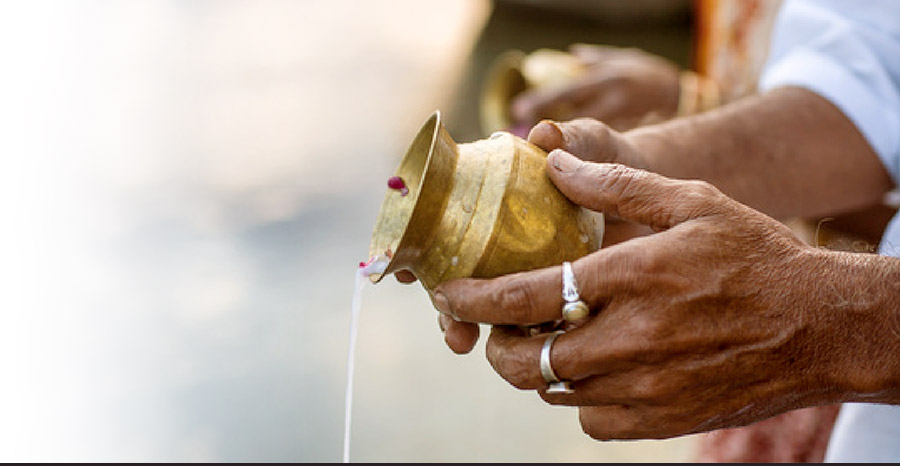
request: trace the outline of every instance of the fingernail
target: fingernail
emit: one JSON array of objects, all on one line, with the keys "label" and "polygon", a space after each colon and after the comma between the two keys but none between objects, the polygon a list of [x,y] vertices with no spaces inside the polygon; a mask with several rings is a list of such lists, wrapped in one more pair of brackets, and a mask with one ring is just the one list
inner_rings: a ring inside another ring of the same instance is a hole
[{"label": "fingernail", "polygon": [[555,121],[545,119],[541,121],[529,131],[527,139],[531,142],[547,150],[558,148],[566,147],[564,135],[561,129]]},{"label": "fingernail", "polygon": [[544,125],[548,128],[552,130],[557,133],[560,139],[564,136],[561,128],[557,122],[553,120],[549,119],[542,119],[538,124]]},{"label": "fingernail", "polygon": [[578,168],[583,162],[579,159],[564,151],[556,148],[555,150],[551,151],[549,155],[553,167],[559,171],[565,173],[572,172],[578,169]]},{"label": "fingernail", "polygon": [[449,314],[449,304],[446,297],[443,293],[439,292],[435,292],[433,298],[433,303],[437,310],[445,314]]}]

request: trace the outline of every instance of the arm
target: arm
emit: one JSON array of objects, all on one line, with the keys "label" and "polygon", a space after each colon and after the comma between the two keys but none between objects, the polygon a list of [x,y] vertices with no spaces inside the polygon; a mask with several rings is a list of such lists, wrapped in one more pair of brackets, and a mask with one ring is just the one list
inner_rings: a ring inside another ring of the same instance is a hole
[{"label": "arm", "polygon": [[652,171],[676,178],[696,178],[711,182],[729,196],[776,217],[797,216],[811,217],[846,212],[880,202],[893,185],[889,176],[875,153],[851,121],[827,100],[812,92],[799,88],[786,87],[773,90],[763,95],[750,97],[707,113],[629,132],[625,135],[636,151],[646,158],[646,164]]},{"label": "arm", "polygon": [[584,119],[563,123],[543,122],[533,129],[529,139],[546,148],[561,147],[588,161],[621,163],[676,178],[706,180],[739,201],[779,218],[794,216],[810,217],[844,212],[878,203],[892,186],[892,181],[875,153],[851,121],[839,110],[819,95],[801,88],[785,87],[757,96],[751,96],[706,113],[619,133],[596,121]]}]

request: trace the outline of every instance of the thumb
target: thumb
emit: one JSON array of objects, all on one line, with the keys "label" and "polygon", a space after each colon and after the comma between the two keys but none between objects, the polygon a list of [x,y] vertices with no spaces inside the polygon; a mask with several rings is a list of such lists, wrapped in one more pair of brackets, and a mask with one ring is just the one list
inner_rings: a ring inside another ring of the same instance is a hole
[{"label": "thumb", "polygon": [[649,226],[656,230],[668,229],[686,221],[719,213],[732,201],[711,184],[701,181],[677,180],[643,170],[631,168],[620,164],[585,162],[562,150],[556,149],[548,155],[547,172],[552,181],[562,193],[575,203],[590,209],[607,213],[628,220]]},{"label": "thumb", "polygon": [[646,164],[640,158],[635,156],[623,139],[622,135],[605,124],[591,118],[579,118],[574,120],[563,122],[544,120],[532,128],[528,136],[528,141],[548,152],[558,148],[575,155],[584,160],[595,162],[607,162],[622,163],[632,166],[642,167]]}]

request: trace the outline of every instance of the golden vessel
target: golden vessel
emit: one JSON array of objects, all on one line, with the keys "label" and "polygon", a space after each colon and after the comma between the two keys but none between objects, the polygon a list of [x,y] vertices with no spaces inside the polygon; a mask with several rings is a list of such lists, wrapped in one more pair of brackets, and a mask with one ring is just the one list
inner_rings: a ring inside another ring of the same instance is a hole
[{"label": "golden vessel", "polygon": [[542,48],[527,54],[518,50],[510,50],[500,55],[492,62],[482,87],[479,103],[480,122],[483,134],[490,134],[496,131],[508,131],[514,129],[514,122],[510,110],[512,101],[518,94],[530,89],[547,89],[567,84],[584,74],[586,69],[584,64],[571,53],[550,49]]},{"label": "golden vessel", "polygon": [[440,112],[435,112],[420,129],[395,173],[409,190],[388,189],[375,224],[369,251],[370,257],[387,256],[391,258],[384,273],[369,276],[376,283],[386,275],[401,270],[410,270],[430,293],[437,284],[450,279],[465,277],[483,278],[559,264],[576,259],[600,248],[604,225],[602,215],[577,206],[562,195],[545,173],[546,152],[511,133],[497,132],[489,138],[462,144],[455,143],[442,124]]}]

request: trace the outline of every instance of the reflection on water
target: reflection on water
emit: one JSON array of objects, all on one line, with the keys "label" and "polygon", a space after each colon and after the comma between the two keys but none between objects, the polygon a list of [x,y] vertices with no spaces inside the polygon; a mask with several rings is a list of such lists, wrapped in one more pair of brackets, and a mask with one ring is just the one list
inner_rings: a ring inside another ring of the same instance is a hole
[{"label": "reflection on water", "polygon": [[[0,5],[0,51],[5,60],[0,86],[4,139],[2,269],[5,289],[0,298],[0,366],[5,378],[0,394],[0,459],[86,461],[339,461],[341,450],[346,354],[354,269],[364,257],[386,179],[420,124],[449,98],[468,52],[490,9],[486,1],[159,1],[5,2]],[[492,373],[479,350],[467,357],[453,356],[442,344],[434,312],[420,287],[386,281],[365,291],[360,327],[352,457],[361,461],[615,461],[683,455],[683,443],[599,444],[581,434],[574,411],[545,406],[534,394],[515,391]],[[521,445],[547,445],[542,452]]]}]

